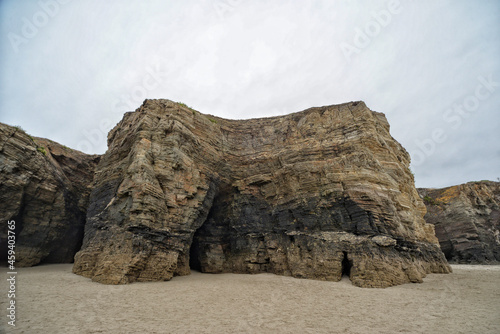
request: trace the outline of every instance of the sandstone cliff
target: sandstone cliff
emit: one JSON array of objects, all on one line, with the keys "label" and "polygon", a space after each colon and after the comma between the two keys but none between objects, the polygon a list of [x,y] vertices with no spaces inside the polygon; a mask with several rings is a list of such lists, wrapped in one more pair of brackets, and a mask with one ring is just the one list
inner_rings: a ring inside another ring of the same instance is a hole
[{"label": "sandstone cliff", "polygon": [[427,213],[424,217],[428,223],[435,225],[436,234],[439,240],[442,249],[449,261],[461,263],[500,263],[500,182],[482,181],[480,182],[473,182],[441,189],[427,189],[423,188],[417,189],[427,206]]},{"label": "sandstone cliff", "polygon": [[414,186],[413,176],[409,170],[409,154],[389,135],[389,126],[383,114],[372,112],[361,102],[316,108],[284,116],[236,121],[205,115],[169,100],[146,100],[137,111],[125,114],[123,120],[108,134],[108,151],[102,157],[96,170],[87,216],[83,246],[75,257],[74,272],[102,283],[120,284],[136,281],[170,280],[174,275],[187,275],[192,268],[207,272],[259,273],[263,272],[326,280],[340,280],[343,274],[349,274],[353,284],[365,287],[383,287],[410,282],[420,282],[427,273],[448,273],[450,269],[440,249],[432,226],[424,222],[425,207]]},{"label": "sandstone cliff", "polygon": [[16,266],[31,266],[43,262],[73,262],[74,255],[80,248],[82,241],[88,200],[94,169],[100,157],[86,154],[68,148],[46,139],[31,137],[19,128],[0,123],[0,228],[1,262],[6,260],[7,221],[16,220]]}]

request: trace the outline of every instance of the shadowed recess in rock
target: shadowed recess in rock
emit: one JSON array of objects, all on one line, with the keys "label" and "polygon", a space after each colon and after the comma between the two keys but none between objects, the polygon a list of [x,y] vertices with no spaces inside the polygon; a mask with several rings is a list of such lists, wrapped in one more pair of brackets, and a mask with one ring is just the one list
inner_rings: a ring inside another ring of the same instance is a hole
[{"label": "shadowed recess in rock", "polygon": [[350,277],[350,273],[351,269],[352,266],[351,261],[349,261],[347,252],[343,252],[342,269],[342,276],[345,276]]}]

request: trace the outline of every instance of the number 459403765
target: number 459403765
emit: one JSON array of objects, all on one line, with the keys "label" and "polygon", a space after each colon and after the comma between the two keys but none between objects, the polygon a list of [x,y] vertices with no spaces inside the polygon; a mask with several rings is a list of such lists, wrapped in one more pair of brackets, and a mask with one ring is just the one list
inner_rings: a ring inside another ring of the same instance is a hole
[{"label": "number 459403765", "polygon": [[8,222],[8,241],[7,239],[8,247],[8,258],[9,270],[15,270],[15,247],[16,243],[15,228],[15,222],[16,221],[12,220]]}]

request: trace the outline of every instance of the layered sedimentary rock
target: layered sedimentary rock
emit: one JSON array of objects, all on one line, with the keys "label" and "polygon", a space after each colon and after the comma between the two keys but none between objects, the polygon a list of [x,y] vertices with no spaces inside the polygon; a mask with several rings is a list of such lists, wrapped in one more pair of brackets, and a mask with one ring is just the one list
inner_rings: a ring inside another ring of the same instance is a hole
[{"label": "layered sedimentary rock", "polygon": [[410,282],[420,282],[427,273],[448,273],[450,269],[440,249],[432,226],[424,222],[425,207],[414,186],[413,176],[409,170],[409,154],[389,135],[389,126],[383,114],[371,111],[361,102],[315,108],[284,116],[249,120],[228,120],[203,114],[168,100],[146,100],[137,111],[125,114],[123,120],[108,134],[108,150],[97,167],[87,217],[83,247],[75,257],[74,272],[102,283],[118,284],[139,281],[169,280],[175,275],[187,275],[192,268],[211,273],[255,273],[266,272],[297,277],[337,281],[347,272],[353,284],[364,287],[383,287]]},{"label": "layered sedimentary rock", "polygon": [[461,263],[500,263],[500,182],[482,181],[480,182],[470,182],[465,184],[439,189],[431,189],[419,188],[418,190],[427,207],[427,213],[424,217],[428,223],[435,225],[435,231],[443,251],[449,261]]},{"label": "layered sedimentary rock", "polygon": [[82,242],[89,195],[95,167],[100,157],[86,154],[68,148],[46,139],[31,137],[19,128],[0,123],[0,230],[1,260],[6,260],[7,250],[7,222],[14,219],[16,228],[16,266],[31,266],[43,262],[51,263],[72,262],[75,254],[80,248]]}]

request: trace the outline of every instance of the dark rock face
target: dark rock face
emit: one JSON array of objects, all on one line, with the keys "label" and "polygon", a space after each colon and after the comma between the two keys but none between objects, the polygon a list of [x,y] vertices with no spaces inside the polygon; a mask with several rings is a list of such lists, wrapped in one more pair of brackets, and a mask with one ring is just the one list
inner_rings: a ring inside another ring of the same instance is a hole
[{"label": "dark rock face", "polygon": [[41,262],[52,263],[73,262],[74,255],[81,247],[91,182],[99,156],[88,155],[69,149],[49,140],[31,137],[20,129],[0,123],[0,220],[1,262],[6,260],[7,221],[16,220],[16,266],[32,266]]},{"label": "dark rock face", "polygon": [[500,182],[482,181],[480,182],[473,182],[441,189],[433,189],[419,188],[418,190],[427,207],[427,213],[424,217],[428,223],[435,225],[436,235],[439,240],[442,249],[449,261],[460,263],[486,264],[500,262]]},{"label": "dark rock face", "polygon": [[337,281],[347,271],[353,283],[365,287],[383,287],[410,282],[420,282],[427,273],[448,273],[450,269],[440,249],[432,226],[424,222],[425,208],[415,189],[412,175],[408,168],[410,155],[389,135],[389,126],[383,114],[372,112],[361,102],[310,109],[285,116],[237,121],[208,116],[167,100],[147,100],[136,112],[126,114],[123,119],[108,135],[108,150],[97,167],[87,215],[83,247],[75,257],[74,272],[102,283],[118,284],[139,281],[169,280],[175,275],[188,275],[191,267],[206,272],[260,273],[267,272],[298,277]]}]

